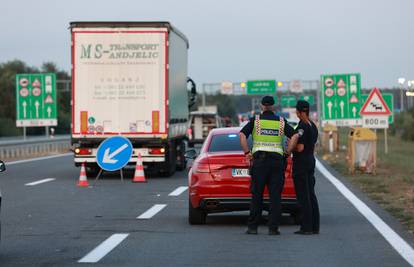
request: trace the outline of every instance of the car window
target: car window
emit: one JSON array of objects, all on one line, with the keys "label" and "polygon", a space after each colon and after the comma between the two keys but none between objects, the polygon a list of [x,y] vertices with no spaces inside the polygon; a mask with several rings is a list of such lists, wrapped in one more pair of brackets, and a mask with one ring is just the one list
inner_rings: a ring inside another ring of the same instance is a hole
[{"label": "car window", "polygon": [[[217,135],[213,135],[208,151],[209,152],[231,151],[242,151],[239,134],[219,134]],[[250,148],[252,147],[252,140],[251,135],[248,139],[248,143]]]}]

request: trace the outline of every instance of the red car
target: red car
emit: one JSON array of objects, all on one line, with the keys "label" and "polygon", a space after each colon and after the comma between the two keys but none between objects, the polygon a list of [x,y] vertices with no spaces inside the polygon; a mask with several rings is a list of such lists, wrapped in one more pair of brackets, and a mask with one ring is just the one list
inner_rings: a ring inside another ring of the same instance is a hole
[{"label": "red car", "polygon": [[[185,154],[189,158],[195,158],[188,175],[189,181],[189,224],[205,224],[208,213],[249,210],[251,197],[250,188],[250,179],[248,165],[240,144],[239,134],[240,128],[218,128],[212,130],[207,137],[200,151],[200,155],[196,158],[196,152],[192,149]],[[299,208],[295,193],[291,170],[292,162],[290,157],[286,166],[284,189],[282,193],[282,212],[291,214],[297,224],[299,220]],[[269,196],[266,188],[264,199],[264,209],[268,211],[269,203]],[[251,146],[251,136],[249,140]]]}]

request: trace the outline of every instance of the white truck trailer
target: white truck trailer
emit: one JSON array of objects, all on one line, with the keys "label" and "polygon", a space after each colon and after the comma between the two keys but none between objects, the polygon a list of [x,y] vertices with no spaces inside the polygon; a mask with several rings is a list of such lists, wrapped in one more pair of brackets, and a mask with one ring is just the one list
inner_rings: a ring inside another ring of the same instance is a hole
[{"label": "white truck trailer", "polygon": [[[96,151],[101,142],[107,138],[116,135],[127,137],[133,145],[134,149],[130,164],[136,163],[138,152],[142,156],[145,168],[154,168],[166,176],[172,175],[176,169],[184,169],[186,164],[184,156],[186,145],[186,134],[189,116],[189,108],[195,100],[195,83],[187,77],[188,53],[189,43],[187,38],[168,22],[71,22],[72,82],[72,117],[71,134],[75,165],[79,166],[84,162],[89,173],[95,173],[99,170],[96,161]],[[190,98],[187,85],[190,80],[192,86]]]}]

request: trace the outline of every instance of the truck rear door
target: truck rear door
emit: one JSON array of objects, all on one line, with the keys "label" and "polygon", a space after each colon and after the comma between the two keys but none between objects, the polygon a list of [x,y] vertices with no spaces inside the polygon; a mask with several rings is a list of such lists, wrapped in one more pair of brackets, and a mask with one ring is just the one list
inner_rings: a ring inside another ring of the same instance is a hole
[{"label": "truck rear door", "polygon": [[167,53],[167,46],[168,34],[167,29],[159,28],[113,28],[97,27],[89,28],[79,27],[72,29],[73,94],[72,129],[73,136],[82,136],[96,134],[122,134],[132,136],[139,136],[163,134],[167,134],[167,68],[168,64]]}]

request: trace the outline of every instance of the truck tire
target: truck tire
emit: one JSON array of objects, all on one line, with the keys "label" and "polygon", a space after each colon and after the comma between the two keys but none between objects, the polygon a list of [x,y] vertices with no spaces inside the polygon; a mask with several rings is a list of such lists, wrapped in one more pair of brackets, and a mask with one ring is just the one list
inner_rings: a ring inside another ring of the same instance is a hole
[{"label": "truck tire", "polygon": [[170,143],[168,148],[167,151],[166,160],[160,170],[160,175],[164,177],[169,177],[173,175],[175,173],[176,169],[176,147],[174,143]]},{"label": "truck tire", "polygon": [[96,178],[96,177],[98,174],[100,170],[99,166],[87,166],[86,169],[86,173],[88,178]]},{"label": "truck tire", "polygon": [[183,141],[179,144],[177,154],[177,168],[176,166],[177,171],[182,171],[186,169],[187,161],[185,157],[184,156],[186,148],[186,145],[184,141]]},{"label": "truck tire", "polygon": [[188,218],[189,224],[194,225],[196,225],[205,224],[206,222],[207,213],[202,210],[203,209],[197,208],[193,208],[190,200],[189,203],[189,211]]}]

